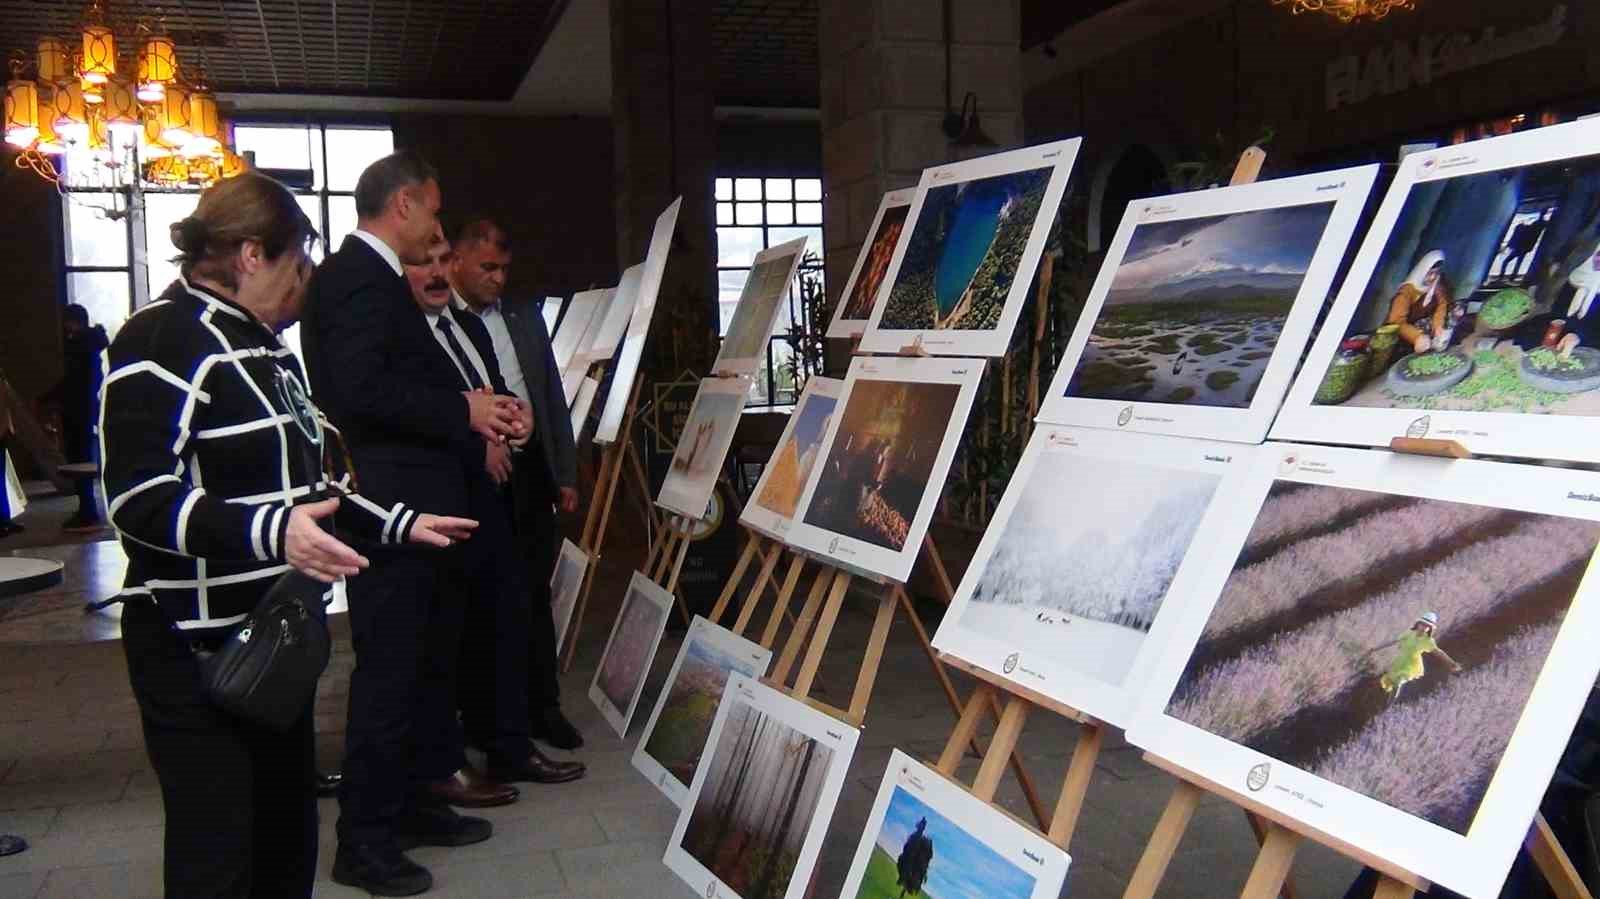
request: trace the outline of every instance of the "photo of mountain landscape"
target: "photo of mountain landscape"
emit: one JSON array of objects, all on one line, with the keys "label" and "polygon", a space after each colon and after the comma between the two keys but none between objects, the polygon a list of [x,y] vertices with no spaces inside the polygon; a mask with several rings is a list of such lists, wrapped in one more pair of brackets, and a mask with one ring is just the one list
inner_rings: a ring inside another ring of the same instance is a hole
[{"label": "photo of mountain landscape", "polygon": [[1251,404],[1335,207],[1332,201],[1138,225],[1133,233],[1064,394],[1069,397],[1243,408]]},{"label": "photo of mountain landscape", "polygon": [[731,672],[757,679],[764,673],[771,654],[700,618],[696,618],[689,637],[685,641],[639,750],[675,780],[683,791],[688,789],[702,755]]}]

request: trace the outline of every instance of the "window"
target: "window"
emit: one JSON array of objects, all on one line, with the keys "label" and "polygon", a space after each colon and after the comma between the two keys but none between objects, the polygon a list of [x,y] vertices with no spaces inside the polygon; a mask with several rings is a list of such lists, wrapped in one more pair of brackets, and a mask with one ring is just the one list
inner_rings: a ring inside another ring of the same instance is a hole
[{"label": "window", "polygon": [[[800,273],[820,277],[823,252],[821,180],[816,178],[767,177],[727,177],[715,179],[718,250],[719,311],[718,330],[719,338],[728,327],[757,252],[805,236],[808,259]],[[781,312],[768,352],[767,364],[757,373],[750,404],[757,406],[781,406],[794,404],[799,392],[794,369],[796,338],[803,334],[810,317],[797,287],[791,283],[787,315]]]},{"label": "window", "polygon": [[[179,276],[169,233],[172,225],[192,213],[198,201],[199,190],[147,188],[135,191],[70,190],[63,196],[64,250],[68,301],[86,306],[92,322],[104,325],[112,336],[136,306],[157,295]],[[355,228],[354,183],[365,166],[393,151],[393,133],[386,127],[253,124],[235,125],[235,145],[240,154],[253,154],[255,166],[287,184],[323,239],[312,248],[316,262]],[[293,327],[285,335],[291,346],[298,346]]]}]

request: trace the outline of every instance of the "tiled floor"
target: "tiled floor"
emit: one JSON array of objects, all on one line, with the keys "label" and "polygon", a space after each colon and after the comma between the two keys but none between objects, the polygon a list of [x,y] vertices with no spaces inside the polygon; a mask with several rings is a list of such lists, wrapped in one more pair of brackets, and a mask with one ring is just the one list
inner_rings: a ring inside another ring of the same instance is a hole
[{"label": "tiled floor", "polygon": [[[115,555],[104,545],[25,551],[67,561],[67,581],[59,590],[21,600],[0,600],[0,832],[21,833],[33,843],[29,852],[0,860],[0,897],[143,897],[160,895],[161,804],[146,761],[119,644],[105,641],[116,622],[84,618],[80,605],[117,578]],[[422,849],[414,857],[434,870],[437,896],[693,897],[660,862],[677,811],[630,767],[631,750],[680,639],[668,635],[628,741],[614,737],[584,695],[631,564],[625,548],[638,542],[619,539],[608,556],[573,672],[565,680],[566,707],[590,741],[579,755],[589,763],[589,776],[576,784],[526,788],[519,804],[487,812],[498,830],[490,842],[461,849]],[[929,760],[937,755],[955,719],[904,622],[893,629],[859,749],[825,843],[815,896],[831,897],[839,890],[892,746]],[[1074,860],[1068,895],[1088,899],[1119,896],[1168,795],[1173,781],[1140,762],[1139,751],[1111,738],[1101,758],[1072,849]],[[1210,799],[1200,807],[1160,895],[1201,898],[1237,895],[1254,857],[1254,839],[1240,812]],[[1074,730],[1063,720],[1035,712],[1022,735],[1021,751],[1049,806],[1073,748]],[[852,684],[869,625],[870,596],[847,604],[819,678],[827,701],[841,702]],[[337,765],[351,655],[342,642],[318,698],[319,752],[327,765]],[[1349,863],[1313,846],[1299,855],[1294,877],[1302,897],[1339,897],[1355,871]],[[360,895],[326,880],[333,853],[334,801],[323,801],[320,896]],[[999,799],[1014,815],[1028,817],[1017,785],[1007,777]],[[969,759],[962,775],[970,780],[977,761]],[[963,694],[972,685],[957,676]]]}]

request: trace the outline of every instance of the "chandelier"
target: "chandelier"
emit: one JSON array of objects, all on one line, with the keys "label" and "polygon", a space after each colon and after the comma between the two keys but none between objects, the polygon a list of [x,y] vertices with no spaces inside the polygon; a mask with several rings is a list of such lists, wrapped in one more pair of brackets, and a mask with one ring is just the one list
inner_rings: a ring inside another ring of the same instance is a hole
[{"label": "chandelier", "polygon": [[1415,0],[1270,0],[1275,5],[1289,5],[1293,13],[1298,14],[1309,11],[1326,13],[1334,16],[1345,24],[1361,19],[1379,20],[1396,10],[1414,10]]},{"label": "chandelier", "polygon": [[[46,35],[37,42],[33,56],[22,50],[12,53],[4,98],[4,141],[20,151],[15,163],[62,187],[205,186],[243,171],[247,164],[233,150],[230,125],[221,117],[214,93],[208,88],[203,71],[180,66],[174,40],[156,23],[140,21],[120,35],[109,27],[100,0],[93,0],[84,12],[78,35],[71,40]],[[119,54],[120,48],[133,48],[127,56]]]}]

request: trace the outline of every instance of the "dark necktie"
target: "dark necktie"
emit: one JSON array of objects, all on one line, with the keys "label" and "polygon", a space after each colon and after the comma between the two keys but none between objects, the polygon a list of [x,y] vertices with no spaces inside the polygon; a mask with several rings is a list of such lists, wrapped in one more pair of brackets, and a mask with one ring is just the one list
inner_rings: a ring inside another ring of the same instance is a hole
[{"label": "dark necktie", "polygon": [[437,328],[443,336],[451,354],[466,377],[469,387],[474,390],[478,390],[484,387],[484,383],[455,335],[452,321],[447,315],[441,314],[437,323]]}]

